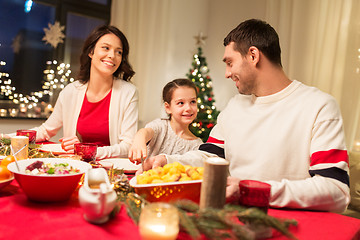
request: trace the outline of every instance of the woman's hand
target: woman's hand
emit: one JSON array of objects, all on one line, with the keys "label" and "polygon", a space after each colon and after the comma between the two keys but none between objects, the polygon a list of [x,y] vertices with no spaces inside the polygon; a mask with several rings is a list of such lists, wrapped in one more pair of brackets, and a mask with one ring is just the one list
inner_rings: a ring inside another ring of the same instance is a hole
[{"label": "woman's hand", "polygon": [[240,180],[240,179],[233,177],[228,177],[227,179],[226,196],[226,202],[229,203],[238,203],[240,198],[239,184]]},{"label": "woman's hand", "polygon": [[61,143],[61,145],[62,149],[69,153],[74,153],[74,144],[79,143],[81,142],[79,141],[78,137],[74,136],[72,137],[64,137],[59,139],[59,140]]}]

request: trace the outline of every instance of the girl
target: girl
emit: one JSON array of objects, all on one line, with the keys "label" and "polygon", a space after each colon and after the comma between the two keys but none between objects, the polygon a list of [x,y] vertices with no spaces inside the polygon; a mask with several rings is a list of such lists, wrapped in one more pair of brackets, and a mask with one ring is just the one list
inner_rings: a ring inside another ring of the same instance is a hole
[{"label": "girl", "polygon": [[182,154],[189,151],[198,149],[199,145],[203,143],[202,140],[191,133],[189,126],[197,116],[197,92],[195,84],[191,81],[187,79],[176,79],[166,84],[166,85],[163,89],[163,98],[165,110],[169,116],[169,119],[157,119],[149,123],[143,128],[136,133],[134,140],[129,152],[129,157],[130,161],[138,163],[143,159],[163,153],[164,154]]},{"label": "girl", "polygon": [[138,97],[136,87],[129,82],[132,77],[135,73],[128,61],[129,47],[128,41],[122,32],[114,26],[110,26],[105,25],[99,27],[92,32],[85,41],[80,59],[80,72],[77,81],[66,86],[59,96],[53,112],[46,122],[39,127],[34,129],[37,131],[37,141],[43,141],[48,140],[57,133],[58,130],[63,127],[63,138],[60,139],[63,149],[69,152],[73,152],[74,144],[80,142],[94,143],[98,144],[97,154],[96,159],[112,157],[126,157],[133,138],[137,131],[138,111]]}]

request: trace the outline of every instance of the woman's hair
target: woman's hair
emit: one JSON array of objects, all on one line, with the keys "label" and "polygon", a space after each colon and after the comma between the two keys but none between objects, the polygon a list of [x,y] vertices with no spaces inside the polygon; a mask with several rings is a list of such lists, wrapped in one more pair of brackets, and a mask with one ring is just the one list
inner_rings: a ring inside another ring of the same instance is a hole
[{"label": "woman's hair", "polygon": [[123,50],[121,63],[117,70],[112,75],[117,78],[122,77],[122,79],[126,81],[130,81],[130,80],[135,73],[132,68],[128,60],[129,48],[129,44],[125,36],[117,27],[108,25],[102,25],[93,30],[91,34],[87,38],[84,43],[82,51],[80,58],[80,71],[77,77],[81,83],[86,83],[89,81],[90,77],[91,57],[90,59],[89,54],[93,52],[96,44],[101,37],[107,34],[111,33],[117,36],[121,40]]},{"label": "woman's hair", "polygon": [[254,46],[260,50],[272,63],[277,65],[282,66],[281,61],[281,50],[279,42],[279,38],[274,28],[264,21],[256,19],[251,19],[241,23],[226,36],[224,40],[224,46],[227,46],[231,41],[235,43],[234,47],[236,51],[240,52],[243,57],[248,53],[250,47]]},{"label": "woman's hair", "polygon": [[198,92],[196,86],[191,80],[183,78],[179,78],[181,79],[176,79],[168,83],[164,86],[162,95],[163,97],[163,101],[169,104],[171,103],[173,93],[175,90],[176,89],[180,87],[187,87],[192,88],[195,90],[196,96],[197,97]]}]

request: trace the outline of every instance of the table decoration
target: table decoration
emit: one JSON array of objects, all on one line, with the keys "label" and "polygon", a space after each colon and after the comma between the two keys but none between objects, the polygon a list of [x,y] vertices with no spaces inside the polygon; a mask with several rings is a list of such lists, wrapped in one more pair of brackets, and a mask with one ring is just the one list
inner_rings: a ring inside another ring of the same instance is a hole
[{"label": "table decoration", "polygon": [[200,208],[205,208],[209,207],[216,208],[221,208],[224,206],[226,199],[226,191],[227,179],[229,170],[229,162],[222,158],[217,157],[213,157],[207,159],[204,163],[204,169],[203,180],[201,185],[200,204]]},{"label": "table decoration", "polygon": [[139,228],[140,234],[143,240],[174,240],[177,238],[179,231],[179,217],[178,212],[176,207],[170,204],[164,203],[152,203],[143,207],[140,215],[139,222]]},{"label": "table decoration", "polygon": [[[297,221],[290,219],[281,219],[270,216],[258,208],[248,208],[243,206],[230,204],[225,204],[222,209],[208,208],[200,208],[198,204],[190,200],[176,200],[168,203],[176,207],[178,210],[180,222],[180,231],[188,234],[193,239],[201,239],[201,234],[205,235],[209,239],[255,239],[258,237],[256,229],[250,229],[248,225],[255,224],[260,227],[263,226],[269,227],[292,239],[296,239],[288,229],[291,226],[297,226]],[[130,185],[125,175],[120,172],[116,173],[117,179],[114,184],[114,189],[118,196],[119,206],[114,210],[113,214],[117,213],[121,207],[125,207],[128,215],[136,224],[138,224],[143,207],[151,203],[142,196],[138,195]]]},{"label": "table decoration", "polygon": [[[28,154],[28,158],[52,158],[57,157],[51,152],[44,152],[40,151],[41,147],[41,145],[37,144],[29,144],[28,147],[29,149]],[[11,143],[11,139],[9,138],[4,138],[0,139],[0,155],[6,156],[11,154],[11,150],[10,147]]]}]

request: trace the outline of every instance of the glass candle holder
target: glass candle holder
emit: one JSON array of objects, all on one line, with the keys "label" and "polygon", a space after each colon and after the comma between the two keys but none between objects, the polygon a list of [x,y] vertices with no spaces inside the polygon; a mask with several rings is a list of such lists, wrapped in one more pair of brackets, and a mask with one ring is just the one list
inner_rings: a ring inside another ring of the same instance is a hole
[{"label": "glass candle holder", "polygon": [[[17,160],[23,160],[28,158],[28,152],[29,138],[26,136],[14,136],[12,137],[11,138],[11,145],[13,150],[12,154],[14,155],[16,153],[15,157],[16,157]],[[25,147],[23,146],[28,145]],[[18,150],[23,149],[20,151]]]},{"label": "glass candle holder", "polygon": [[78,143],[74,144],[74,154],[80,156],[81,160],[88,162],[94,161],[96,158],[97,149],[97,145],[92,143]]},{"label": "glass candle holder", "polygon": [[269,206],[270,197],[271,191],[271,185],[263,182],[252,180],[242,180],[239,184],[240,195],[239,204],[244,206],[251,207],[257,207],[259,208],[266,213],[267,213]]},{"label": "glass candle holder", "polygon": [[34,130],[26,130],[20,129],[22,130],[17,130],[16,133],[17,136],[27,136],[29,139],[29,143],[31,144],[35,144],[36,140],[36,133],[38,133]]},{"label": "glass candle holder", "polygon": [[169,204],[163,203],[152,203],[143,207],[140,215],[139,224],[139,228],[140,234],[143,240],[174,240],[177,238],[179,231],[179,216],[176,207]]}]

